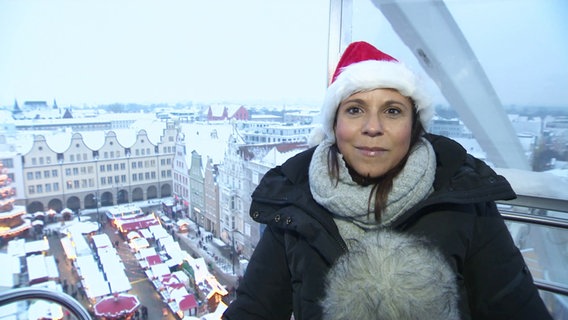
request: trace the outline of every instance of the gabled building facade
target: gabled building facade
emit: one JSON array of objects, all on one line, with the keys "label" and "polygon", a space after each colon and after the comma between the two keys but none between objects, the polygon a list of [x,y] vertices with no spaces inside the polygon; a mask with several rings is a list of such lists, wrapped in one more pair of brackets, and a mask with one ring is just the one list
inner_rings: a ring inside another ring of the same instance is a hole
[{"label": "gabled building facade", "polygon": [[128,146],[121,145],[114,130],[107,132],[102,146],[97,149],[90,148],[80,133],[72,134],[68,147],[62,151],[52,149],[43,135],[36,135],[31,149],[22,156],[25,200],[26,209],[31,212],[53,209],[57,211],[67,208],[77,210],[170,196],[172,192],[172,160],[174,155],[176,131],[172,123],[167,123],[157,144],[150,142],[146,130],[137,131],[135,143]]}]

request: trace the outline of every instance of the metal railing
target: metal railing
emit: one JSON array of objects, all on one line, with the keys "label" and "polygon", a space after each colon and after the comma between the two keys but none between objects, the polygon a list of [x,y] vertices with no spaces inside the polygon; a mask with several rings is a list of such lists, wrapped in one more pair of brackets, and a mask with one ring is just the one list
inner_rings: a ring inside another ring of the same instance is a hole
[{"label": "metal railing", "polygon": [[[559,228],[568,231],[568,220],[544,215],[522,213],[511,210],[500,208],[500,213],[506,221],[511,221],[515,222],[541,226]],[[518,195],[517,199],[510,201],[504,201],[498,203],[514,206],[554,211],[565,212],[568,210],[568,200],[556,199],[551,199],[540,197]],[[538,289],[544,291],[565,296],[568,297],[568,286],[561,284],[553,283],[535,279],[534,282]]]},{"label": "metal railing", "polygon": [[64,293],[44,288],[34,288],[26,287],[24,288],[19,288],[13,289],[0,293],[0,306],[2,306],[15,302],[26,300],[47,300],[58,304],[67,309],[76,319],[83,320],[92,320],[91,316],[87,310],[76,300],[70,296]]}]

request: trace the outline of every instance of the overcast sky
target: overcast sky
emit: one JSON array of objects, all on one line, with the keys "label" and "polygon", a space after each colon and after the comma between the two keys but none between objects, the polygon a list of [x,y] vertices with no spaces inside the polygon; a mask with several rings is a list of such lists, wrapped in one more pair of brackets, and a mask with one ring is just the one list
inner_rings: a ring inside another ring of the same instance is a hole
[{"label": "overcast sky", "polygon": [[44,100],[51,104],[54,98],[60,106],[121,102],[136,102],[145,103],[216,100],[277,101],[321,101],[326,83],[327,34],[329,9],[326,0],[265,1],[261,0],[187,1],[37,1],[18,1],[0,0],[0,105],[13,105],[15,98],[20,103],[29,100]]},{"label": "overcast sky", "polygon": [[[34,0],[22,1],[0,0],[0,106],[12,106],[15,101],[44,100],[51,104],[55,98],[60,106],[77,106],[119,102],[154,103],[171,103],[191,101],[295,104],[308,102],[319,106],[326,86],[328,26],[328,0],[228,0],[108,1]],[[458,21],[504,104],[568,105],[568,0],[486,0],[482,1],[448,0],[448,6]],[[377,30],[376,26],[388,24],[371,4],[368,15],[378,22],[362,28],[369,31],[369,41],[374,41],[373,35],[380,31],[385,47],[396,52],[403,43],[385,28]]]}]

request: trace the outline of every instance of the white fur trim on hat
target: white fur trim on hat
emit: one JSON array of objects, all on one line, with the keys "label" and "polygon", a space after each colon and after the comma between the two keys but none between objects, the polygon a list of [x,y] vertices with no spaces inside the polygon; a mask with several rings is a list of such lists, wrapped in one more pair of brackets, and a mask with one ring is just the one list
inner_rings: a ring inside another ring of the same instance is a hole
[{"label": "white fur trim on hat", "polygon": [[[416,74],[406,67],[403,63],[396,61],[367,60],[351,64],[344,68],[334,82],[328,87],[321,110],[320,120],[325,136],[324,138],[335,142],[334,128],[333,127],[338,106],[345,99],[355,93],[365,91],[382,88],[394,89],[398,91],[403,95],[413,100],[423,126],[426,129],[432,117],[433,112],[430,100]],[[319,144],[323,139],[310,138],[311,145]]]},{"label": "white fur trim on hat", "polygon": [[366,319],[395,320],[402,319],[431,319],[442,320],[459,319],[458,293],[456,276],[442,254],[429,242],[411,235],[398,233],[384,229],[367,233],[360,242],[353,245],[348,253],[339,258],[327,276],[325,297],[321,303],[323,310],[323,320]]}]

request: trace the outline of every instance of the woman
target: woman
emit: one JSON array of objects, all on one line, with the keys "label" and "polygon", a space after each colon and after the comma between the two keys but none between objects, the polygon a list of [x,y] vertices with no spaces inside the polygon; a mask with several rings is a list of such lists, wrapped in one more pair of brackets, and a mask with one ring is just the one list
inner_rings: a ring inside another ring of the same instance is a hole
[{"label": "woman", "polygon": [[296,319],[550,319],[521,254],[515,246],[494,202],[501,199],[513,199],[515,195],[508,182],[479,160],[472,157],[457,143],[447,138],[424,133],[433,111],[415,74],[401,63],[365,42],[355,42],[348,47],[340,60],[322,107],[322,128],[313,135],[316,146],[290,159],[266,174],[252,196],[251,215],[254,220],[267,226],[237,290],[237,298],[224,313],[224,319],[289,319],[292,313]]}]

